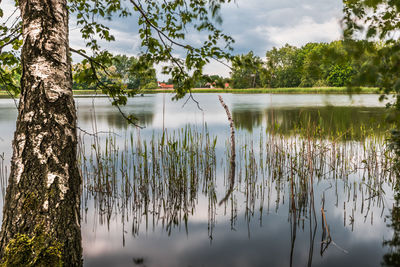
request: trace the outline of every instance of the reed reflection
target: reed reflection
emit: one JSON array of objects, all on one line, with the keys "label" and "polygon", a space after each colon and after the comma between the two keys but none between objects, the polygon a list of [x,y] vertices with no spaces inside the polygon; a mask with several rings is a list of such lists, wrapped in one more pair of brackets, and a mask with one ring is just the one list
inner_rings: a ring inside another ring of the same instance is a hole
[{"label": "reed reflection", "polygon": [[[137,263],[148,266],[188,266],[200,263],[206,266],[236,266],[245,258],[248,266],[376,266],[381,263],[396,266],[398,231],[390,237],[398,219],[391,201],[396,178],[392,173],[393,155],[387,150],[384,133],[390,126],[383,122],[380,108],[327,108],[287,107],[263,108],[265,99],[260,99],[258,105],[252,105],[260,97],[251,95],[246,108],[237,104],[232,110],[237,130],[235,182],[231,183],[229,176],[230,148],[226,116],[220,108],[210,108],[214,120],[211,131],[199,124],[182,129],[174,124],[166,124],[168,131],[161,132],[161,104],[156,105],[145,97],[136,99],[141,110],[135,113],[139,116],[145,114],[141,124],[160,124],[138,132],[120,121],[120,115],[110,106],[106,99],[96,104],[95,115],[90,115],[92,100],[78,100],[80,127],[97,133],[97,128],[89,129],[95,123],[100,131],[116,128],[115,134],[101,134],[90,136],[81,131],[80,148],[80,162],[84,181],[82,204],[85,264],[96,266],[125,266]],[[4,163],[0,165],[0,186],[4,188],[7,181],[7,150],[3,149],[6,153]],[[5,128],[13,130],[16,112],[3,116]],[[196,123],[192,116],[181,116],[179,127],[186,123]],[[175,104],[173,114],[165,117],[176,120],[175,115],[182,112],[181,104]],[[232,192],[222,206],[217,205],[227,192]],[[5,135],[3,143],[11,144],[11,139]],[[232,102],[240,96],[225,97]],[[381,242],[384,235],[388,240],[383,247]],[[386,227],[386,218],[393,222]],[[287,96],[282,96],[282,102],[287,101]],[[222,116],[213,116],[220,110]],[[204,101],[213,102],[202,95]],[[153,109],[157,116],[154,120]]]},{"label": "reed reflection", "polygon": [[[86,152],[85,139],[81,137],[81,152],[80,156],[83,176],[85,177],[85,187],[83,200],[84,206],[88,206],[90,200],[94,200],[94,210],[98,217],[100,223],[110,225],[113,213],[120,215],[124,224],[126,218],[130,218],[132,235],[139,235],[141,225],[145,224],[146,232],[151,225],[153,230],[159,225],[170,234],[173,228],[182,224],[186,226],[190,216],[194,214],[200,191],[208,198],[210,233],[211,238],[216,204],[215,182],[216,176],[216,160],[215,151],[216,139],[211,139],[208,133],[187,128],[169,135],[166,131],[162,136],[154,136],[149,140],[143,140],[133,134],[127,137],[121,147],[113,135],[108,136],[102,141],[95,137],[89,147],[90,151]],[[105,142],[106,147],[100,146]]]},{"label": "reed reflection", "polygon": [[[393,163],[383,138],[368,135],[369,131],[365,131],[361,142],[348,141],[342,136],[327,139],[312,125],[291,136],[261,132],[256,139],[253,134],[237,137],[237,158],[234,190],[220,208],[217,203],[230,190],[229,167],[230,158],[229,139],[223,140],[209,135],[207,128],[187,128],[177,131],[152,136],[146,139],[137,134],[131,134],[120,142],[113,134],[100,140],[85,137],[81,139],[81,163],[85,181],[83,203],[85,215],[98,218],[99,223],[109,225],[122,222],[123,243],[125,244],[127,228],[135,238],[144,232],[162,229],[169,235],[173,235],[173,229],[183,227],[189,236],[188,225],[206,214],[207,230],[210,241],[214,240],[214,233],[217,222],[228,221],[233,232],[239,229],[243,218],[246,225],[248,238],[252,238],[255,220],[262,227],[264,217],[272,213],[283,215],[286,211],[291,239],[288,248],[291,266],[296,260],[296,250],[304,250],[304,245],[296,242],[299,233],[308,233],[308,254],[307,265],[311,266],[316,255],[324,256],[333,247],[345,254],[346,250],[341,243],[342,237],[331,233],[331,226],[334,210],[342,210],[344,227],[349,227],[353,232],[357,222],[373,224],[375,212],[375,220],[383,220],[385,207],[384,194],[389,192],[393,184],[391,169]],[[321,246],[318,252],[314,251],[315,246]],[[92,202],[95,208],[89,208]],[[332,201],[326,202],[326,197]]]}]

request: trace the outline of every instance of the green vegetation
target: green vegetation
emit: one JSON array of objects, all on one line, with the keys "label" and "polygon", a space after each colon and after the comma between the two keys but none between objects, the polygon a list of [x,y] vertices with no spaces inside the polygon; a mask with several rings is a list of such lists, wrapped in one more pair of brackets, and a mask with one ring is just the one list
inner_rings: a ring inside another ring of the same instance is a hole
[{"label": "green vegetation", "polygon": [[[379,93],[378,88],[384,88],[383,92],[387,93],[397,91],[394,87],[387,87],[388,81],[382,81],[364,73],[371,72],[372,64],[377,64],[382,49],[390,49],[380,43],[357,41],[335,41],[330,43],[309,43],[299,48],[287,44],[279,49],[275,47],[267,51],[265,61],[251,52],[244,55],[237,55],[231,59],[232,67],[231,77],[226,78],[216,75],[197,75],[190,79],[189,85],[193,88],[192,92],[228,92],[235,93],[242,89],[246,90],[241,93],[373,93]],[[144,56],[134,57],[107,54],[99,56],[103,66],[95,71],[90,61],[84,60],[80,63],[73,65],[73,90],[80,90],[79,94],[93,94],[95,89],[104,94],[109,94],[111,89],[117,94],[132,96],[139,93],[152,93],[152,89],[158,88],[154,62]],[[14,84],[18,84],[20,74],[16,64],[13,70],[5,66],[4,71],[10,74]],[[350,91],[345,88],[354,85],[364,86],[360,89],[354,88]],[[179,87],[175,80],[171,78],[166,82]],[[170,92],[169,88],[153,92]],[[354,50],[359,47],[357,57]],[[215,88],[224,88],[227,90],[213,89]],[[11,91],[14,96],[17,91]],[[5,94],[0,92],[0,96]]]},{"label": "green vegetation", "polygon": [[[215,75],[198,75],[190,79],[189,85],[194,88],[193,92],[229,92],[236,93],[240,89],[247,89],[242,93],[348,93],[346,86],[357,85],[363,86],[363,89],[353,89],[352,92],[369,93],[378,93],[377,88],[384,88],[386,93],[390,90],[398,90],[394,88],[386,89],[381,81],[363,74],[369,61],[379,57],[382,44],[373,42],[351,41],[336,41],[329,43],[309,43],[299,48],[294,46],[286,45],[280,48],[275,47],[266,52],[266,59],[264,60],[250,52],[244,55],[238,55],[232,58],[232,70],[230,79]],[[145,56],[135,57],[129,57],[125,55],[114,55],[109,54],[100,56],[98,60],[102,60],[102,68],[97,69],[94,76],[93,65],[88,60],[84,60],[80,63],[73,65],[73,90],[82,90],[78,94],[92,94],[95,89],[104,94],[109,94],[109,90],[114,89],[116,94],[124,94],[131,96],[140,93],[152,93],[151,89],[158,88],[154,61],[148,60]],[[16,85],[21,77],[16,64],[14,70],[6,66],[3,70],[11,75],[12,80]],[[363,51],[369,53],[362,53],[355,57],[352,49],[363,45]],[[172,77],[166,82],[180,87]],[[158,92],[170,92],[169,88],[155,91]],[[213,88],[223,88],[228,89],[224,91]],[[15,95],[17,91],[13,90],[11,94]],[[229,87],[225,88],[227,83]]]},{"label": "green vegetation", "polygon": [[[400,71],[400,45],[398,31],[400,27],[399,21],[400,17],[400,6],[399,1],[385,0],[376,0],[372,1],[362,0],[347,0],[342,2],[344,3],[344,17],[343,21],[344,27],[344,35],[347,45],[347,50],[354,60],[362,64],[351,83],[358,86],[363,86],[366,84],[374,84],[383,90],[381,100],[388,99],[389,94],[394,94],[395,100],[387,106],[392,106],[397,109],[400,109],[400,79],[399,75]],[[359,39],[364,37],[364,41],[352,41],[352,39]],[[377,44],[376,40],[381,40]]]},{"label": "green vegetation", "polygon": [[250,52],[246,55],[241,55],[235,56],[232,62],[232,66],[233,70],[231,76],[232,88],[246,88],[265,87],[261,86],[260,75],[262,71],[262,62],[260,58],[254,55],[253,56],[253,52]]},{"label": "green vegetation", "polygon": [[[162,135],[153,135],[151,140],[144,140],[131,133],[126,139],[123,146],[119,147],[117,137],[111,133],[103,140],[97,136],[93,138],[81,136],[80,141],[79,160],[83,177],[85,181],[85,197],[92,195],[98,203],[98,207],[106,212],[111,211],[109,207],[111,198],[118,201],[124,199],[121,203],[121,209],[129,209],[135,218],[139,218],[151,209],[152,201],[162,201],[164,205],[155,205],[156,212],[163,217],[163,226],[169,234],[175,226],[185,223],[187,231],[187,222],[192,215],[196,207],[199,194],[203,193],[209,196],[209,203],[216,201],[216,174],[217,160],[216,151],[217,137],[212,137],[208,132],[207,128],[199,129],[188,126],[178,131],[169,132],[165,130]],[[139,235],[141,219],[133,220],[132,235]],[[90,147],[85,146],[85,142],[90,142]],[[112,216],[107,216],[108,224]]]},{"label": "green vegetation", "polygon": [[[264,60],[250,52],[248,54],[235,56],[232,62],[232,69],[231,82],[233,88],[284,88],[301,87],[305,88],[310,87],[341,87],[349,85],[355,75],[361,67],[362,63],[353,59],[346,49],[346,44],[342,41],[336,41],[329,43],[308,43],[300,48],[286,44],[286,45],[280,48],[275,47],[266,52],[266,59]],[[369,87],[375,87],[376,83],[364,83],[363,85]],[[370,46],[376,46],[372,42]]]},{"label": "green vegetation", "polygon": [[[300,87],[293,87],[291,88],[255,88],[237,89],[207,88],[195,88],[191,90],[194,93],[239,93],[246,94],[269,93],[282,93],[305,94],[347,94],[351,93],[356,94],[375,94],[379,93],[378,88],[370,87],[364,87],[352,89],[345,87],[314,87],[310,88]],[[143,90],[140,92],[147,93],[170,93],[174,90],[162,89],[158,89],[156,90]]]},{"label": "green vegetation", "polygon": [[[98,70],[98,76],[102,83],[106,85],[119,84],[123,89],[137,90],[142,88],[149,89],[154,89],[158,87],[156,73],[152,63],[147,61],[142,57],[137,58],[135,57],[128,57],[125,55],[116,55],[111,58],[111,60],[104,65],[107,69]],[[89,75],[91,71],[91,65],[88,63],[84,64],[82,63],[73,64],[73,90],[92,90],[92,93],[98,86],[95,81],[93,83]]]},{"label": "green vegetation", "polygon": [[[362,87],[354,89],[350,89],[346,87],[314,87],[310,88],[300,87],[294,87],[292,88],[257,88],[237,89],[207,88],[193,88],[191,93],[232,93],[251,94],[270,93],[283,94],[287,93],[296,94],[379,94],[379,88],[369,87]],[[172,89],[142,89],[134,92],[144,94],[163,93],[172,93],[175,91]],[[75,96],[87,96],[96,94],[103,95],[101,91],[89,90],[74,90],[73,92]],[[8,91],[0,90],[0,97],[9,97]]]},{"label": "green vegetation", "polygon": [[[97,1],[77,0],[67,1],[69,16],[74,17],[85,45],[85,49],[76,49],[70,46],[70,52],[79,56],[82,60],[79,64],[74,66],[74,89],[83,89],[96,88],[104,94],[108,95],[115,106],[124,106],[127,102],[127,97],[135,95],[136,91],[125,89],[155,88],[155,78],[153,64],[163,64],[162,73],[170,76],[176,92],[175,98],[182,98],[189,89],[195,87],[196,81],[202,79],[204,66],[208,63],[211,58],[218,60],[229,60],[231,56],[233,38],[223,33],[220,26],[222,21],[220,11],[221,5],[232,2],[232,0],[190,1],[190,5],[185,1],[145,1],[139,4],[135,1],[129,1],[126,5],[119,1],[101,0]],[[8,47],[0,52],[0,89],[7,89],[12,96],[17,96],[21,90],[20,79],[22,74],[21,59],[21,50],[23,41],[21,17],[17,17],[10,27],[5,24],[0,25],[0,48]],[[139,44],[142,52],[135,58],[123,56],[115,56],[101,46],[100,40],[108,42],[118,41],[109,29],[108,21],[115,17],[126,18],[133,17],[138,30],[139,41],[133,40],[132,44]],[[199,32],[201,37],[198,44],[194,46],[185,43],[189,30]],[[125,114],[125,118],[134,124],[134,116]],[[177,56],[176,49],[181,49],[179,54],[185,54],[184,58]],[[0,7],[0,18],[4,16]],[[14,1],[17,8],[20,2]]]}]

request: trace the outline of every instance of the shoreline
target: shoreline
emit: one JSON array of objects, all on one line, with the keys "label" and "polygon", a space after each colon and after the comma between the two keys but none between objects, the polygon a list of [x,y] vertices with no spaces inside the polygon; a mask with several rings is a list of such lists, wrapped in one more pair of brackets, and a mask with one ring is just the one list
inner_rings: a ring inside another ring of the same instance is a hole
[{"label": "shoreline", "polygon": [[[214,89],[206,88],[193,88],[191,93],[228,93],[251,94],[261,94],[265,93],[274,94],[290,93],[295,94],[379,94],[378,88],[374,88],[366,87],[350,89],[346,87],[320,87],[300,88],[294,87],[296,88],[258,88],[236,89],[230,89],[212,88]],[[154,89],[150,90],[142,90],[142,93],[171,93],[174,91],[170,89]]]},{"label": "shoreline", "polygon": [[[346,87],[312,87],[310,88],[259,88],[237,89],[206,88],[195,88],[190,91],[193,93],[223,93],[246,94],[379,94],[378,88],[365,87],[353,89],[349,89]],[[144,89],[138,94],[145,94],[168,93],[174,93],[174,89]],[[73,90],[74,96],[86,96],[98,94],[100,96],[105,94],[97,93],[93,90]],[[5,98],[11,98],[6,91],[0,91],[0,97]]]}]

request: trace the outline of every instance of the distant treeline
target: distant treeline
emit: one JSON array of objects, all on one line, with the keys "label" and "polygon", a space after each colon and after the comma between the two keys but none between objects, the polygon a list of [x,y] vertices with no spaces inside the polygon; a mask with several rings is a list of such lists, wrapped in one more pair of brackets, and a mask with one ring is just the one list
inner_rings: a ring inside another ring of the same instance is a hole
[{"label": "distant treeline", "polygon": [[[223,88],[228,83],[230,88],[240,89],[249,88],[270,88],[307,87],[342,87],[350,84],[356,79],[364,79],[356,83],[366,87],[380,87],[379,80],[375,79],[368,79],[374,75],[365,76],[365,66],[367,61],[378,56],[382,48],[382,44],[363,41],[335,41],[328,43],[308,43],[300,48],[286,44],[286,45],[280,48],[273,48],[267,52],[264,58],[257,56],[252,52],[246,54],[234,56],[231,62],[232,66],[229,79],[216,75],[206,75],[194,82],[194,88],[209,87],[218,87]],[[361,72],[364,76],[360,75]]]},{"label": "distant treeline", "polygon": [[[264,59],[251,52],[241,55],[234,56],[231,62],[232,66],[231,75],[228,79],[217,75],[206,75],[193,81],[193,88],[215,87],[224,88],[228,83],[230,88],[240,89],[245,88],[275,88],[298,87],[342,87],[347,85],[356,75],[362,64],[349,50],[352,46],[342,41],[334,41],[330,43],[308,43],[300,48],[287,44],[279,49],[275,47],[267,51]],[[102,80],[106,83],[119,82],[129,89],[151,89],[158,88],[156,73],[152,63],[141,62],[140,58],[116,55],[108,66],[107,73],[101,73]],[[81,63],[73,65],[74,74],[74,89],[89,89],[97,85],[91,82],[86,75],[79,77],[82,73],[80,69],[84,67]],[[374,43],[368,43],[369,47],[378,49],[379,45]],[[165,83],[173,84],[173,80],[169,80]],[[375,86],[375,84],[364,84],[364,86]],[[369,53],[375,49],[369,49]],[[85,65],[85,69],[90,69]]]},{"label": "distant treeline", "polygon": [[[378,43],[363,41],[334,41],[330,43],[308,43],[300,48],[286,44],[280,48],[275,47],[265,53],[265,57],[261,58],[252,52],[246,54],[234,56],[231,62],[232,68],[230,77],[226,78],[216,75],[204,75],[191,81],[191,86],[195,88],[214,87],[223,88],[228,86],[235,89],[252,88],[277,88],[300,87],[342,87],[358,80],[354,83],[366,87],[383,87],[393,79],[391,75],[381,76],[376,72],[392,73],[385,70],[376,69],[382,64],[382,53],[391,48]],[[73,89],[92,89],[99,88],[99,84],[116,88],[135,89],[153,89],[158,88],[156,72],[153,63],[146,61],[146,57],[129,57],[125,55],[110,56],[110,59],[94,71],[89,61],[85,60],[72,66],[73,72]],[[6,77],[7,82],[18,88],[21,75],[21,70],[17,61],[14,68],[1,67],[3,81]],[[174,84],[173,80],[167,80],[167,84]],[[400,86],[400,82],[396,82],[396,88]],[[0,82],[0,90],[4,87]],[[100,62],[105,61],[100,57]]]},{"label": "distant treeline", "polygon": [[[231,88],[273,88],[296,87],[320,87],[327,86],[340,87],[349,84],[359,71],[362,66],[363,62],[357,59],[351,51],[351,47],[365,45],[352,40],[352,44],[348,44],[343,41],[335,41],[330,43],[308,43],[300,48],[286,44],[286,45],[280,48],[273,48],[266,52],[265,60],[257,56],[250,52],[248,54],[235,56],[232,62],[231,83]],[[380,44],[372,43],[367,43],[369,49],[364,51],[367,53],[373,53],[378,50]],[[377,86],[372,83],[363,85],[367,86]]]}]

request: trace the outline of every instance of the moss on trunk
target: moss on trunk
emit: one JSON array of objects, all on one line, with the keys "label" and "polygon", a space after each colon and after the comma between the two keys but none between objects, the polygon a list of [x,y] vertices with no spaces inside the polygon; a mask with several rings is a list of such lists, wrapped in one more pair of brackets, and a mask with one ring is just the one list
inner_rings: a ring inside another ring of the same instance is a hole
[{"label": "moss on trunk", "polygon": [[8,244],[5,250],[4,256],[1,263],[1,267],[16,266],[52,266],[57,267],[62,266],[62,244],[54,240],[47,234],[43,232],[37,231],[34,236],[30,237],[24,234],[17,234]]}]

